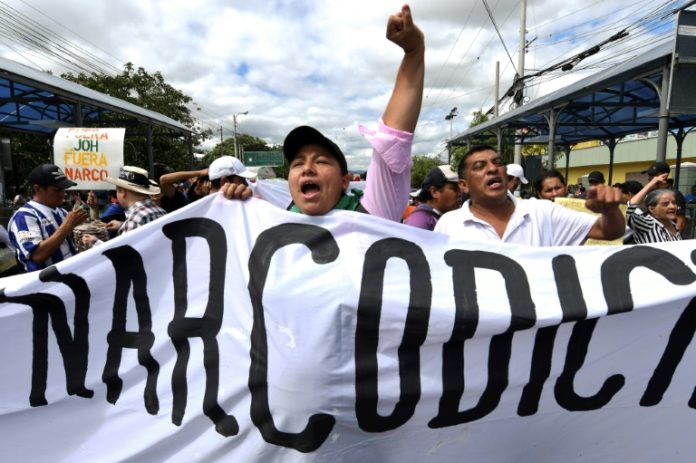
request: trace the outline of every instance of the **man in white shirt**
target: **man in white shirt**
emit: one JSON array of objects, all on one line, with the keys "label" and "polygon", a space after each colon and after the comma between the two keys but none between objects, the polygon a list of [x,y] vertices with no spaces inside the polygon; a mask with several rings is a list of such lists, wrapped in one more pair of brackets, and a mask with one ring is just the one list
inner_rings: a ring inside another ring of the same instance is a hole
[{"label": "man in white shirt", "polygon": [[472,240],[489,240],[537,246],[581,245],[587,238],[610,240],[622,237],[625,229],[625,219],[618,206],[621,202],[621,190],[603,185],[589,189],[585,205],[588,209],[601,214],[598,218],[592,215],[573,211],[548,201],[532,200],[518,200],[508,192],[506,165],[492,146],[483,145],[474,147],[464,155],[458,166],[458,173],[462,190],[469,194],[469,198],[460,209],[446,213],[437,223],[435,231]]}]

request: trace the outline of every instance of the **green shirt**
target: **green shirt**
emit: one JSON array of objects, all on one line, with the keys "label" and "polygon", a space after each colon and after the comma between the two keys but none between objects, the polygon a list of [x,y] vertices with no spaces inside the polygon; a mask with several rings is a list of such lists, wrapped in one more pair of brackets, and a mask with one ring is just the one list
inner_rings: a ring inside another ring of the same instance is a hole
[{"label": "green shirt", "polygon": [[[351,189],[352,195],[344,193],[336,205],[331,209],[336,210],[348,210],[362,212],[368,212],[360,205],[360,199],[363,194],[362,190],[355,189]],[[301,211],[296,204],[292,203],[288,210],[294,212],[301,213]]]}]

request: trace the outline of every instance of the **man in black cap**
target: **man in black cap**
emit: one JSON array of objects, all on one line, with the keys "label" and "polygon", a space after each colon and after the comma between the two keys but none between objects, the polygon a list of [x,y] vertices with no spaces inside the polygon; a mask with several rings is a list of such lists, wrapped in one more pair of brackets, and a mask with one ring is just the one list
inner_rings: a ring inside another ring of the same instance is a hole
[{"label": "man in black cap", "polygon": [[605,183],[605,179],[603,173],[599,171],[593,171],[588,174],[588,182],[590,186],[600,185]]},{"label": "man in black cap", "polygon": [[[391,97],[383,114],[377,133],[361,127],[360,132],[367,137],[374,149],[364,194],[358,190],[353,190],[352,194],[345,193],[350,181],[345,156],[337,145],[314,128],[306,126],[297,127],[288,134],[284,142],[283,151],[289,165],[288,184],[293,202],[289,209],[308,215],[322,215],[337,209],[367,212],[390,220],[399,221],[407,203],[410,190],[411,145],[422,102],[424,74],[424,35],[414,23],[408,5],[404,5],[401,11],[389,18],[387,26],[387,38],[402,48],[404,54]],[[245,199],[251,196],[251,191],[244,185],[227,184],[221,190],[227,198]]]},{"label": "man in black cap", "polygon": [[32,186],[33,198],[14,213],[9,223],[10,239],[17,251],[17,258],[27,271],[39,270],[66,259],[76,253],[71,237],[72,230],[87,219],[87,214],[82,208],[68,212],[61,207],[65,199],[65,189],[76,186],[74,182],[70,181],[59,167],[51,164],[43,164],[30,171],[29,182]]},{"label": "man in black cap", "polygon": [[[674,193],[677,205],[677,209],[676,218],[677,228],[680,233],[684,232],[686,221],[685,213],[686,209],[686,201],[683,194],[671,184],[666,181],[657,185],[656,189],[668,189]],[[655,177],[664,174],[670,174],[671,170],[670,167],[667,163],[658,161],[652,164],[649,168],[642,172],[643,174],[647,174],[650,182]]]},{"label": "man in black cap", "polygon": [[418,199],[420,203],[412,213],[408,216],[404,222],[409,225],[429,230],[433,230],[439,218],[445,213],[460,207],[461,206],[462,194],[458,183],[459,179],[457,173],[453,171],[449,165],[441,165],[430,170],[424,179],[422,183]]}]

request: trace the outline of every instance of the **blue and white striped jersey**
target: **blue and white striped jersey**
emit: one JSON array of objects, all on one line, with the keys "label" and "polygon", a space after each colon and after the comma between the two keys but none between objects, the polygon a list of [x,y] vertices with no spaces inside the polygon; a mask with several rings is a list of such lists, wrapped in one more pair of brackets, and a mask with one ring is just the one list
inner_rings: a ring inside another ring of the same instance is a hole
[{"label": "blue and white striped jersey", "polygon": [[39,243],[53,234],[63,222],[68,213],[64,208],[52,208],[34,201],[30,201],[15,212],[9,222],[9,230],[10,240],[16,249],[18,259],[28,272],[42,269],[68,258],[75,254],[75,249],[71,239],[66,239],[51,257],[42,263],[37,263],[31,260],[31,254],[38,247]]}]

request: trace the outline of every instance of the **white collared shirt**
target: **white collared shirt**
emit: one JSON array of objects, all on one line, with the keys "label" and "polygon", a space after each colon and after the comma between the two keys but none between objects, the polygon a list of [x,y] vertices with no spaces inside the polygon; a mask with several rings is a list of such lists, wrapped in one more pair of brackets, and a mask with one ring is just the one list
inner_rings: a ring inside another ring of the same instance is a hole
[{"label": "white collared shirt", "polygon": [[551,201],[534,199],[520,200],[508,193],[508,197],[513,203],[515,208],[511,217],[501,238],[490,224],[474,216],[470,209],[470,200],[466,201],[461,208],[447,213],[442,216],[435,227],[435,231],[469,240],[484,241],[501,241],[507,243],[522,244],[536,246],[553,246],[576,245],[582,244],[598,218],[590,214],[574,211],[556,204]]}]

